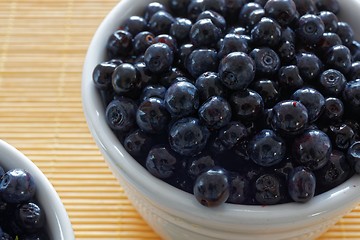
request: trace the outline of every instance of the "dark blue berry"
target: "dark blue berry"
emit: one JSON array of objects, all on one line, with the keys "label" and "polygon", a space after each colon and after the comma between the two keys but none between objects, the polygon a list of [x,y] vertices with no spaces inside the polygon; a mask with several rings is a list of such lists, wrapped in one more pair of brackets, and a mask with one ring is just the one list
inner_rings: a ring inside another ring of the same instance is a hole
[{"label": "dark blue berry", "polygon": [[151,72],[146,65],[145,62],[138,62],[134,64],[134,66],[138,72],[138,77],[140,77],[141,81],[141,86],[145,86],[154,82],[155,76],[153,76]]},{"label": "dark blue berry", "polygon": [[226,21],[222,15],[217,12],[211,10],[207,10],[205,11],[204,11],[198,16],[197,21],[201,20],[202,19],[210,19],[215,26],[218,27],[223,33],[226,29]]},{"label": "dark blue berry", "polygon": [[135,127],[136,115],[136,111],[137,107],[133,100],[123,97],[122,98],[116,99],[110,102],[106,109],[105,116],[106,116],[106,120],[110,128],[116,131],[124,132],[129,131],[134,125]]},{"label": "dark blue berry", "polygon": [[342,101],[338,98],[329,97],[331,98],[325,98],[325,104],[324,111],[322,116],[327,120],[334,122],[341,120],[342,117],[344,113],[344,105]]},{"label": "dark blue berry", "polygon": [[154,14],[160,11],[167,11],[167,8],[162,4],[158,2],[151,2],[146,6],[144,14],[144,19],[147,21],[149,21]]},{"label": "dark blue berry", "polygon": [[149,70],[154,73],[163,73],[170,70],[171,67],[174,59],[174,55],[172,50],[171,49],[167,44],[163,43],[157,43],[152,45],[145,51],[144,58],[145,63]]},{"label": "dark blue berry", "polygon": [[208,72],[204,73],[198,77],[195,83],[195,85],[198,90],[199,96],[202,103],[212,96],[218,96],[225,97],[225,93],[226,93],[225,87],[222,83],[217,73],[213,72]]},{"label": "dark blue berry", "polygon": [[163,130],[167,128],[167,126],[170,121],[170,115],[166,108],[163,100],[155,97],[151,97],[140,104],[137,110],[136,117],[136,121],[139,128],[148,133],[159,133]]},{"label": "dark blue berry", "polygon": [[227,100],[219,96],[212,96],[204,103],[203,103],[199,109],[199,119],[210,129],[218,129],[223,127],[227,125],[230,121],[232,116],[231,112],[231,108]]},{"label": "dark blue berry", "polygon": [[[212,71],[213,72],[217,71],[218,67],[218,62],[217,53],[215,50],[209,49],[197,49],[191,52],[191,53],[186,60],[186,68],[191,75],[192,77],[197,78],[202,74],[206,72]],[[201,62],[201,64],[198,63]]]},{"label": "dark blue berry", "polygon": [[188,58],[190,55],[195,49],[194,45],[190,43],[188,43],[180,46],[178,50],[178,60],[179,66],[186,69],[186,65],[188,60]]},{"label": "dark blue berry", "polygon": [[208,170],[211,168],[215,167],[216,162],[215,161],[210,155],[205,154],[201,154],[199,155],[188,159],[187,164],[186,170],[188,175],[191,179],[195,180],[199,175]]},{"label": "dark blue berry", "polygon": [[314,1],[312,0],[293,0],[296,6],[298,13],[299,11],[300,16],[307,14],[314,14],[318,12],[318,10],[316,6]]},{"label": "dark blue berry", "polygon": [[140,89],[141,85],[141,79],[137,70],[134,65],[128,63],[124,63],[115,68],[112,77],[112,84],[113,88],[116,93],[121,95],[122,94],[132,92]]},{"label": "dark blue berry", "polygon": [[218,55],[219,59],[221,59],[233,52],[242,52],[246,53],[250,51],[249,50],[248,41],[240,35],[230,33],[226,35],[225,35],[219,49]]},{"label": "dark blue berry", "polygon": [[279,179],[279,178],[272,174],[261,174],[261,175],[257,177],[254,184],[255,192],[255,199],[258,204],[265,205],[273,205],[279,203],[282,199],[284,194],[281,191],[282,185]]},{"label": "dark blue berry", "polygon": [[251,31],[251,38],[253,43],[258,46],[265,46],[274,47],[278,45],[280,43],[282,31],[281,30],[281,26],[275,21],[270,18],[264,17],[254,26],[254,27]]},{"label": "dark blue berry", "polygon": [[322,61],[314,54],[312,53],[299,53],[296,57],[297,62],[297,66],[299,70],[299,72],[304,81],[308,81],[310,82],[315,80],[318,78],[322,71],[323,65]]},{"label": "dark blue berry", "polygon": [[265,11],[262,7],[261,9],[257,9],[251,12],[248,18],[248,29],[250,30],[254,28],[254,26],[255,26],[261,21],[264,16],[265,18]]},{"label": "dark blue berry", "polygon": [[282,27],[287,26],[293,22],[294,20],[299,14],[296,9],[296,7],[295,3],[291,0],[270,0],[268,1],[267,1],[264,7],[267,16],[271,18],[276,20]]},{"label": "dark blue berry", "polygon": [[126,136],[123,145],[127,152],[134,157],[145,157],[153,145],[153,141],[151,136],[143,131],[139,129],[137,129]]},{"label": "dark blue berry", "polygon": [[192,44],[196,47],[211,47],[215,46],[214,44],[218,42],[221,37],[221,30],[208,18],[204,19],[201,19],[193,24],[190,31],[190,40]]},{"label": "dark blue berry", "polygon": [[330,125],[329,130],[327,133],[332,142],[333,147],[342,150],[347,150],[350,146],[355,140],[355,133],[351,127],[349,125],[345,124],[337,124],[333,125]]},{"label": "dark blue berry", "polygon": [[148,23],[149,29],[149,31],[153,33],[154,35],[167,34],[169,33],[171,26],[176,20],[175,19],[171,14],[165,11],[158,11],[151,17]]},{"label": "dark blue berry", "polygon": [[200,153],[205,147],[207,143],[210,133],[206,127],[201,124],[199,120],[195,118],[190,117],[188,118],[183,118],[175,122],[171,127],[169,133],[169,141],[172,149],[176,152],[182,155],[187,156],[194,156]]},{"label": "dark blue berry", "polygon": [[219,0],[215,1],[211,0],[203,0],[203,6],[202,10],[205,11],[209,10],[214,11],[220,14],[224,14],[226,10],[226,7],[225,0]]},{"label": "dark blue berry", "polygon": [[234,92],[231,96],[229,100],[232,107],[233,115],[235,119],[250,121],[254,120],[262,114],[264,110],[264,105],[262,97],[256,92],[252,90],[248,89],[248,90]]},{"label": "dark blue berry", "polygon": [[276,52],[270,48],[266,47],[261,47],[263,48],[256,48],[251,51],[250,54],[254,61],[256,70],[256,74],[261,75],[269,75],[277,73],[281,65],[280,59]]},{"label": "dark blue berry", "polygon": [[349,78],[346,80],[352,81],[358,79],[360,79],[360,61],[353,61],[349,72],[347,76]]},{"label": "dark blue berry", "polygon": [[360,43],[357,41],[355,40],[350,44],[349,49],[350,49],[353,61],[360,61]]},{"label": "dark blue berry", "polygon": [[154,34],[151,33],[147,31],[145,31],[138,33],[134,38],[133,43],[133,47],[134,53],[139,54],[143,54],[150,45],[152,45],[155,37]]},{"label": "dark blue berry", "polygon": [[2,200],[8,203],[14,203],[16,204],[28,201],[35,196],[36,189],[36,185],[33,177],[30,173],[25,170],[15,168],[17,169],[12,169],[7,171],[1,178],[0,185],[0,195]]},{"label": "dark blue berry", "polygon": [[164,99],[165,95],[166,89],[164,86],[160,85],[149,85],[144,88],[143,87],[142,93],[140,97],[141,102],[142,102],[152,97],[161,98],[159,99]]},{"label": "dark blue berry", "polygon": [[261,166],[267,167],[272,166],[281,162],[284,158],[286,153],[286,149],[285,142],[271,130],[265,129],[253,137],[249,144],[249,150],[250,158],[257,164]]},{"label": "dark blue berry", "polygon": [[281,61],[281,62],[285,63],[289,63],[293,61],[294,60],[296,55],[296,51],[294,43],[293,43],[289,41],[284,41],[286,42],[281,43],[279,48],[278,48],[277,52]]},{"label": "dark blue berry", "polygon": [[340,11],[340,6],[338,0],[317,0],[315,1],[317,8],[321,11],[329,11],[335,13],[333,14],[338,14]]},{"label": "dark blue berry", "polygon": [[324,93],[331,96],[337,96],[342,93],[343,90],[346,84],[346,79],[344,75],[340,72],[336,70],[332,69],[328,69],[321,74],[320,79],[320,85]]},{"label": "dark blue berry", "polygon": [[190,5],[191,0],[170,0],[169,3],[169,7],[176,15],[181,16],[186,16],[188,7],[189,3]]},{"label": "dark blue berry", "polygon": [[221,60],[219,67],[219,75],[222,82],[227,88],[234,90],[241,90],[246,89],[249,84],[253,81],[255,74],[255,63],[251,57],[245,53],[241,52],[234,52],[229,54]]},{"label": "dark blue berry", "polygon": [[318,42],[325,31],[325,27],[323,22],[319,16],[312,14],[307,14],[302,16],[301,16],[298,23],[298,29],[297,27],[296,32],[297,34],[299,39],[305,43],[310,44],[314,44]]},{"label": "dark blue berry", "polygon": [[93,73],[93,81],[96,88],[102,90],[107,90],[111,88],[112,84],[112,75],[115,69],[118,65],[117,63],[109,61],[100,63],[94,68]]},{"label": "dark blue berry", "polygon": [[173,53],[176,54],[178,48],[176,39],[170,35],[166,34],[161,34],[157,36],[156,36],[153,41],[153,44],[158,43],[163,43],[169,46]]},{"label": "dark blue berry", "polygon": [[350,51],[346,46],[342,45],[337,45],[332,47],[328,50],[326,63],[328,68],[333,68],[340,71],[344,74],[346,74],[350,71],[352,62],[352,57]]},{"label": "dark blue berry", "polygon": [[343,44],[339,36],[335,33],[329,32],[325,32],[319,41],[316,46],[316,50],[319,54],[321,56],[325,56],[327,55],[327,51],[334,46]]},{"label": "dark blue berry", "polygon": [[123,30],[119,30],[115,32],[109,37],[106,47],[107,51],[107,56],[111,59],[123,57],[127,56],[130,54],[133,47],[133,35],[128,32]]},{"label": "dark blue berry", "polygon": [[294,100],[298,101],[304,105],[307,109],[308,115],[308,119],[309,123],[315,122],[320,116],[322,113],[324,109],[325,103],[325,99],[321,93],[315,89],[307,87],[305,87],[296,91],[291,97]]},{"label": "dark blue berry", "polygon": [[190,20],[195,21],[199,15],[203,10],[204,6],[204,1],[202,0],[191,0],[191,1],[188,6],[187,12],[187,16]]},{"label": "dark blue berry", "polygon": [[171,86],[173,83],[184,80],[185,81],[191,82],[187,77],[186,79],[185,75],[184,71],[180,70],[180,68],[173,67],[170,71],[163,74],[159,76],[159,83],[165,87],[167,88]]},{"label": "dark blue berry", "polygon": [[22,231],[28,233],[34,233],[39,231],[44,227],[46,219],[45,218],[45,212],[40,206],[33,202],[26,202],[28,203],[23,203],[17,206],[14,215],[15,213],[15,223],[21,230]]},{"label": "dark blue berry", "polygon": [[357,115],[358,118],[360,115],[360,79],[358,79],[353,81],[347,82],[347,83],[344,89],[343,94],[343,99],[346,105],[347,104],[351,110],[351,113]]},{"label": "dark blue berry", "polygon": [[249,182],[246,177],[243,176],[235,172],[231,172],[229,173],[230,189],[230,193],[227,201],[228,203],[239,204],[243,204],[248,198],[250,194],[250,186]]},{"label": "dark blue berry", "polygon": [[293,201],[303,203],[307,202],[313,198],[315,194],[316,184],[316,178],[313,172],[309,169],[305,167],[296,167],[292,172],[290,175],[288,182],[288,190],[289,194]]},{"label": "dark blue berry", "polygon": [[279,69],[278,76],[278,80],[280,88],[284,89],[286,91],[292,91],[300,88],[304,86],[304,82],[300,74],[298,67],[295,65],[290,65],[288,66],[284,66]]},{"label": "dark blue berry", "polygon": [[170,86],[166,92],[164,100],[166,108],[172,116],[177,117],[177,118],[187,116],[193,113],[198,109],[199,105],[199,97],[197,88],[192,84],[188,82],[182,81],[181,82],[177,82]]},{"label": "dark blue berry", "polygon": [[308,112],[305,106],[301,103],[297,101],[290,100],[286,100],[278,103],[273,107],[272,118],[271,124],[273,129],[282,133],[293,135],[301,132],[307,127],[308,121]]},{"label": "dark blue berry", "polygon": [[208,207],[212,207],[217,206],[227,201],[230,193],[230,183],[227,171],[222,168],[214,167],[199,175],[195,182],[194,187],[194,195],[199,202],[203,205]]},{"label": "dark blue berry", "polygon": [[262,79],[255,81],[251,84],[251,88],[257,92],[262,98],[264,102],[265,107],[271,107],[278,102],[278,100],[280,97],[280,93],[278,89],[278,87],[275,81],[270,80],[266,79]]},{"label": "dark blue berry", "polygon": [[360,141],[356,141],[348,148],[347,155],[347,159],[350,164],[350,165],[354,171],[358,174],[360,174]]},{"label": "dark blue berry", "polygon": [[176,21],[173,23],[172,24],[169,32],[171,36],[172,36],[179,42],[184,42],[188,40],[190,31],[192,26],[192,21],[186,18],[176,18]]},{"label": "dark blue berry", "polygon": [[141,32],[146,31],[147,27],[147,23],[145,19],[143,17],[137,16],[131,16],[126,20],[122,27],[122,29],[130,33],[134,36]]},{"label": "dark blue berry", "polygon": [[234,121],[232,121],[227,125],[223,128],[219,130],[218,134],[218,138],[221,143],[226,149],[230,149],[234,147],[240,141],[244,140],[248,135],[246,127],[240,122]]},{"label": "dark blue berry", "polygon": [[325,165],[329,160],[332,149],[332,145],[330,140],[328,136],[323,132],[319,130],[309,130],[304,133],[295,139],[292,147],[294,160],[300,164],[311,169],[311,170],[315,170],[319,169]]},{"label": "dark blue berry", "polygon": [[246,0],[225,0],[226,12],[224,15],[228,24],[230,25],[234,25],[238,23],[238,19],[239,13],[242,8],[246,2]]},{"label": "dark blue berry", "polygon": [[337,17],[333,12],[327,11],[321,11],[319,14],[319,16],[323,22],[324,23],[325,31],[325,32],[329,32],[336,33],[338,29],[338,23],[339,21]]},{"label": "dark blue berry", "polygon": [[176,157],[167,146],[154,146],[149,152],[146,159],[146,167],[149,172],[156,177],[161,179],[165,179],[171,177],[174,173],[176,169],[177,159]]},{"label": "dark blue berry", "polygon": [[238,16],[239,21],[238,19],[240,25],[245,27],[246,28],[248,26],[249,22],[249,17],[251,13],[255,10],[259,9],[263,9],[264,8],[260,5],[256,3],[252,2],[247,2],[249,3],[244,4],[241,9]]}]

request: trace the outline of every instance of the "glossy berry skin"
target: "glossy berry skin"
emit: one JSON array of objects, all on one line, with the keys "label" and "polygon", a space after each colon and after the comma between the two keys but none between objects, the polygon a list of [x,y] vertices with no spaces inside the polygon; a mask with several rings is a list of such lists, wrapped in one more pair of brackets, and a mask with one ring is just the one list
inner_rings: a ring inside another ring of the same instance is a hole
[{"label": "glossy berry skin", "polygon": [[152,148],[149,152],[146,159],[146,167],[149,172],[156,177],[161,179],[165,179],[170,177],[174,174],[175,168],[176,170],[177,159],[174,153],[170,150],[168,146],[157,145]]},{"label": "glossy berry skin", "polygon": [[255,193],[255,199],[258,204],[265,205],[273,205],[278,203],[282,200],[283,196],[281,189],[282,185],[279,179],[279,178],[272,174],[263,174],[256,178],[254,185]]},{"label": "glossy berry skin", "polygon": [[248,41],[244,38],[241,36],[237,34],[229,33],[228,35],[227,33],[223,39],[222,43],[220,46],[218,54],[219,59],[221,59],[229,54],[233,52],[242,52],[247,53],[249,52],[249,48]]},{"label": "glossy berry skin", "polygon": [[329,49],[328,53],[327,54],[327,58],[326,63],[329,68],[333,68],[337,70],[338,70],[344,74],[346,74],[350,71],[352,62],[352,59],[350,51],[346,46],[342,45],[336,45]]},{"label": "glossy berry skin", "polygon": [[176,20],[175,19],[172,15],[165,11],[158,11],[151,17],[148,23],[149,31],[153,33],[154,35],[167,34],[169,33],[171,26]]},{"label": "glossy berry skin", "polygon": [[312,14],[306,14],[302,16],[301,16],[298,23],[298,27],[296,30],[296,32],[299,38],[302,41],[306,43],[314,44],[318,42],[325,31],[325,26],[323,22],[319,16]]},{"label": "glossy berry skin", "polygon": [[138,16],[130,16],[125,22],[122,27],[123,30],[127,31],[133,35],[134,36],[141,32],[146,31],[147,29],[147,24],[146,20],[142,17]]},{"label": "glossy berry skin", "polygon": [[115,32],[109,37],[106,47],[107,53],[108,58],[111,59],[127,56],[131,51],[133,47],[133,35],[128,32],[123,30],[119,30]]},{"label": "glossy berry skin", "polygon": [[205,72],[196,79],[195,86],[198,90],[201,103],[205,101],[212,96],[219,96],[224,97],[226,92],[225,86],[222,83],[217,73],[213,72]]},{"label": "glossy berry skin", "polygon": [[338,22],[338,27],[336,32],[339,36],[341,39],[343,44],[348,47],[351,46],[351,45],[354,40],[354,35],[355,35],[352,28],[348,23],[344,22]]},{"label": "glossy berry skin", "polygon": [[183,70],[180,70],[180,68],[175,67],[170,70],[170,71],[160,75],[161,76],[156,76],[158,77],[157,82],[158,80],[160,84],[166,88],[168,88],[174,83],[181,80],[185,80],[189,82],[191,82],[187,77],[186,79],[185,74]]},{"label": "glossy berry skin", "polygon": [[231,25],[235,25],[237,22],[238,24],[238,16],[240,11],[246,2],[247,1],[241,0],[225,0],[225,4],[226,12],[224,15],[228,24]]},{"label": "glossy berry skin", "polygon": [[145,86],[152,83],[155,79],[146,65],[145,62],[138,62],[134,64],[133,64],[137,71],[138,71],[140,79],[141,79],[141,86]]},{"label": "glossy berry skin", "polygon": [[264,106],[267,107],[273,106],[277,102],[280,97],[280,93],[277,85],[274,81],[266,79],[261,79],[257,81],[255,81],[251,84],[251,88],[257,92],[262,98],[264,102]]},{"label": "glossy berry skin", "polygon": [[173,23],[172,24],[169,31],[169,34],[175,38],[179,43],[181,42],[185,42],[188,38],[192,25],[192,21],[186,18],[176,18],[176,21]]},{"label": "glossy berry skin", "polygon": [[286,134],[290,135],[294,135],[300,133],[307,127],[308,123],[308,112],[305,106],[301,103],[297,101],[290,100],[286,100],[278,103],[273,107],[271,125],[274,130]]},{"label": "glossy berry skin", "polygon": [[213,47],[215,43],[217,43],[219,40],[221,36],[221,31],[211,20],[207,18],[208,19],[201,19],[195,23],[192,26],[189,34],[191,43],[196,47]]},{"label": "glossy berry skin", "polygon": [[161,98],[159,99],[164,99],[165,94],[166,90],[166,89],[164,86],[160,85],[149,85],[144,88],[143,87],[142,93],[140,97],[140,101],[142,102],[152,97]]},{"label": "glossy berry skin", "polygon": [[238,19],[240,25],[246,27],[249,23],[249,17],[251,13],[255,10],[259,9],[263,9],[264,8],[260,5],[254,2],[249,2],[245,4],[244,4],[239,13],[238,17],[239,21]]},{"label": "glossy berry skin", "polygon": [[153,144],[154,141],[152,140],[151,136],[140,129],[137,129],[126,136],[123,145],[126,150],[131,156],[136,157],[145,157],[151,148]]},{"label": "glossy berry skin", "polygon": [[151,72],[156,74],[161,73],[163,73],[170,70],[171,67],[174,59],[174,54],[170,47],[167,44],[163,43],[156,43],[147,48],[144,55],[144,60],[146,65]]},{"label": "glossy berry skin", "polygon": [[207,101],[203,103],[199,109],[198,113],[200,121],[205,124],[208,128],[212,130],[221,128],[227,125],[230,121],[232,116],[231,112],[231,108],[227,100],[219,96],[211,96]]},{"label": "glossy berry skin", "polygon": [[299,68],[295,65],[287,65],[289,66],[284,66],[279,69],[278,74],[278,80],[280,88],[282,88],[286,91],[290,90],[291,91],[296,90],[304,86],[304,81],[300,75]]},{"label": "glossy berry skin", "polygon": [[347,76],[348,77],[348,81],[352,81],[358,79],[360,79],[360,61],[355,61],[355,62],[353,61],[349,72]]},{"label": "glossy berry skin", "polygon": [[152,133],[153,134],[158,133],[166,129],[171,117],[168,111],[167,111],[163,100],[155,97],[151,97],[140,104],[137,110],[136,117],[136,121],[139,128],[148,133]]},{"label": "glossy berry skin", "polygon": [[349,161],[350,165],[354,171],[358,174],[360,174],[360,141],[356,141],[350,146],[347,152],[347,160]]},{"label": "glossy berry skin", "polygon": [[324,166],[329,160],[332,149],[332,145],[330,140],[328,136],[323,132],[319,130],[309,130],[304,133],[296,138],[293,143],[292,149],[294,160],[303,166],[307,167],[312,170],[317,170]]},{"label": "glossy berry skin", "polygon": [[188,6],[187,11],[187,16],[191,21],[195,22],[197,18],[201,13],[203,11],[204,5],[204,1],[202,0],[191,0],[191,1]]},{"label": "glossy berry skin", "polygon": [[189,158],[186,164],[187,164],[186,168],[187,174],[192,180],[196,180],[197,177],[202,173],[206,171],[211,168],[215,167],[215,161],[210,155],[206,154],[200,154],[200,155],[193,157]]},{"label": "glossy berry skin", "polygon": [[296,57],[297,65],[300,74],[304,81],[308,81],[311,82],[317,79],[318,77],[321,73],[323,67],[323,63],[321,61],[315,54],[309,53],[299,53]]},{"label": "glossy berry skin", "polygon": [[360,79],[358,79],[353,81],[347,82],[347,83],[344,89],[343,94],[343,98],[345,102],[345,104],[348,104],[351,108],[352,110],[350,111],[355,111],[359,116],[360,110]]},{"label": "glossy berry skin", "polygon": [[45,213],[41,207],[40,209],[40,206],[33,202],[28,202],[17,206],[15,212],[15,219],[16,221],[14,222],[21,230],[22,231],[26,233],[34,233],[42,229],[45,223]]},{"label": "glossy berry skin", "polygon": [[317,120],[323,112],[325,104],[325,99],[321,93],[315,89],[307,87],[305,87],[296,91],[291,97],[291,99],[301,102],[307,109],[308,113],[308,119],[309,123],[311,123]]},{"label": "glossy berry skin", "polygon": [[232,108],[234,118],[236,119],[248,121],[254,120],[262,114],[264,110],[264,105],[262,97],[256,92],[252,90],[248,89],[248,90],[234,92],[231,96],[229,101]]},{"label": "glossy berry skin", "polygon": [[141,85],[141,80],[138,72],[134,65],[128,63],[124,63],[120,65],[114,70],[112,77],[112,84],[113,88],[116,93],[121,95],[122,94],[132,92],[140,89]]},{"label": "glossy berry skin", "polygon": [[25,170],[21,169],[11,169],[4,174],[1,178],[0,185],[0,195],[3,201],[16,204],[28,201],[34,196],[36,191],[36,187],[35,182],[31,174]]},{"label": "glossy berry skin", "polygon": [[325,104],[324,111],[322,116],[327,120],[334,122],[340,121],[344,113],[344,105],[342,101],[338,98],[329,97],[331,98],[325,98]]},{"label": "glossy berry skin", "polygon": [[267,1],[264,7],[267,16],[273,19],[276,19],[278,23],[282,26],[287,26],[292,23],[297,16],[298,14],[295,3],[291,0],[271,0]]},{"label": "glossy berry skin", "polygon": [[173,53],[176,54],[178,48],[176,39],[172,36],[167,34],[161,34],[157,36],[156,36],[153,41],[153,44],[158,43],[164,43],[169,46]]},{"label": "glossy berry skin", "polygon": [[327,133],[331,140],[334,148],[336,148],[342,150],[347,150],[355,140],[355,133],[354,131],[349,125],[345,124],[337,124],[333,125],[330,125],[329,130]]},{"label": "glossy berry skin", "polygon": [[209,207],[214,207],[219,205],[223,203],[228,199],[230,192],[230,184],[227,171],[224,169],[215,167],[210,169],[198,176],[194,184],[194,195],[200,204]]},{"label": "glossy berry skin", "polygon": [[337,150],[333,150],[330,156],[329,162],[323,167],[317,171],[314,172],[316,177],[317,182],[316,191],[317,193],[321,193],[329,190],[337,186],[342,183],[349,178],[352,172],[349,165],[343,152]]},{"label": "glossy berry skin", "polygon": [[252,11],[249,16],[248,19],[248,29],[251,30],[254,26],[260,22],[263,17],[265,17],[265,10],[263,9],[257,9],[253,11]]},{"label": "glossy berry skin", "polygon": [[177,82],[171,85],[166,92],[164,100],[166,108],[171,115],[178,118],[186,116],[191,114],[195,112],[199,107],[199,97],[197,88],[191,83],[182,81],[183,82]]},{"label": "glossy berry skin", "polygon": [[249,195],[250,190],[250,184],[246,177],[239,174],[235,172],[231,172],[229,173],[230,185],[230,193],[227,202],[230,203],[239,204],[243,204],[247,199]]},{"label": "glossy berry skin", "polygon": [[329,32],[325,32],[322,36],[319,41],[316,45],[316,49],[314,49],[318,52],[319,56],[324,56],[326,57],[328,50],[334,46],[343,44],[339,36],[335,33]]},{"label": "glossy berry skin", "polygon": [[160,11],[167,11],[167,8],[162,4],[158,2],[151,2],[146,6],[143,16],[144,14],[144,19],[148,22],[154,14]]},{"label": "glossy berry skin", "polygon": [[256,70],[256,73],[260,75],[269,75],[277,73],[277,72],[281,65],[280,59],[276,52],[270,48],[264,47],[262,48],[256,48],[251,51],[250,54],[254,61]]},{"label": "glossy berry skin", "polygon": [[339,71],[333,69],[329,69],[325,71],[320,75],[320,84],[322,88],[324,93],[330,96],[339,96],[342,92],[345,87],[347,81],[346,80],[345,76]]},{"label": "glossy berry skin", "polygon": [[316,6],[314,1],[312,0],[293,0],[297,8],[298,13],[299,11],[300,16],[307,14],[314,14],[318,12],[318,10]]},{"label": "glossy berry skin", "polygon": [[315,0],[317,8],[321,11],[329,11],[335,13],[333,14],[338,14],[340,10],[340,6],[338,0]]},{"label": "glossy berry skin", "polygon": [[253,81],[255,74],[255,63],[251,57],[245,53],[241,52],[234,52],[229,54],[221,60],[219,67],[219,76],[223,84],[228,88],[234,90],[242,90],[246,89],[249,84]]},{"label": "glossy berry skin", "polygon": [[288,191],[291,198],[296,202],[304,203],[307,202],[313,198],[315,194],[316,184],[316,178],[313,172],[309,169],[305,167],[296,167],[294,169],[290,175],[288,182]]},{"label": "glossy berry skin", "polygon": [[109,61],[100,63],[94,68],[93,73],[93,81],[96,88],[102,90],[106,90],[111,89],[112,83],[112,75],[115,69],[118,65],[117,63]]},{"label": "glossy berry skin", "polygon": [[290,63],[295,59],[296,53],[295,47],[294,43],[289,41],[284,41],[286,42],[281,43],[280,47],[278,48],[277,52],[280,58],[281,62],[286,63]]},{"label": "glossy berry skin", "polygon": [[134,53],[139,54],[143,54],[150,45],[152,45],[155,37],[156,36],[152,33],[147,31],[143,31],[135,35],[133,42],[133,47]]},{"label": "glossy berry skin", "polygon": [[246,127],[240,122],[236,121],[233,121],[218,131],[218,138],[221,143],[226,149],[230,149],[234,147],[236,144],[245,139],[248,135],[248,133]]},{"label": "glossy berry skin", "polygon": [[223,15],[225,13],[226,7],[225,0],[219,0],[215,1],[211,0],[203,0],[203,6],[202,8],[203,12],[209,10],[214,11],[218,13]]},{"label": "glossy berry skin", "polygon": [[170,0],[169,3],[169,7],[172,11],[173,12],[180,16],[185,16],[187,12],[187,8],[191,1],[192,0]]},{"label": "glossy berry skin", "polygon": [[355,40],[350,44],[349,49],[350,49],[353,61],[360,61],[360,43],[357,41]]},{"label": "glossy berry skin", "polygon": [[203,125],[200,122],[197,118],[187,117],[189,118],[183,118],[175,122],[171,127],[169,133],[169,142],[172,149],[176,152],[184,156],[194,156],[200,153],[205,147],[207,143],[210,133],[208,129]]},{"label": "glossy berry skin", "polygon": [[338,18],[333,12],[327,11],[321,11],[319,14],[319,16],[323,22],[324,23],[325,31],[325,32],[329,32],[336,33],[338,29],[338,22],[339,22]]},{"label": "glossy berry skin", "polygon": [[106,109],[105,114],[107,123],[111,129],[115,130],[116,131],[125,132],[129,130],[134,126],[135,126],[136,116],[136,111],[137,107],[133,100],[123,97],[122,98],[116,99],[110,102]]},{"label": "glossy berry skin", "polygon": [[215,26],[218,27],[223,33],[226,29],[226,21],[222,15],[217,12],[211,10],[207,10],[200,13],[200,14],[197,19],[197,21],[201,20],[202,19],[210,19]]},{"label": "glossy berry skin", "polygon": [[274,47],[278,45],[281,39],[281,33],[282,35],[281,27],[278,23],[271,19],[272,18],[263,17],[254,27],[251,31],[251,36],[252,42],[258,46],[265,46]]},{"label": "glossy berry skin", "polygon": [[[202,74],[206,72],[212,71],[213,72],[217,71],[218,67],[218,62],[217,53],[215,50],[211,49],[197,49],[193,51],[192,51],[186,60],[186,68],[191,75],[192,77],[197,78]],[[201,64],[197,63],[201,62]]]}]

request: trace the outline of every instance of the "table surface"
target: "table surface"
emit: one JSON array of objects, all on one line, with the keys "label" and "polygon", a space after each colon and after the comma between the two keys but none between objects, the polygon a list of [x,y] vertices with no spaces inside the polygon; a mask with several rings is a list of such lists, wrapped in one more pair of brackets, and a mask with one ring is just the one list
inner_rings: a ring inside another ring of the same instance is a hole
[{"label": "table surface", "polygon": [[[0,0],[0,138],[16,147],[31,159],[47,176],[57,191],[67,210],[75,231],[76,239],[160,239],[143,220],[135,210],[105,163],[88,130],[82,109],[81,96],[81,71],[88,45],[94,32],[107,13],[118,1],[110,0]],[[360,205],[341,220],[319,239],[360,239]]]}]

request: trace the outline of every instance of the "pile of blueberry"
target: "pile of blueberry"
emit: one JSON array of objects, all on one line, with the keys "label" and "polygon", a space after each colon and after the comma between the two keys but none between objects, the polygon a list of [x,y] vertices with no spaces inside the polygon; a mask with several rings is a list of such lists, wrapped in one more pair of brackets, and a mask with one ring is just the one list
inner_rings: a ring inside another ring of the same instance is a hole
[{"label": "pile of blueberry", "polygon": [[0,165],[0,240],[50,240],[45,229],[46,220],[45,219],[45,213],[37,201],[35,196],[36,190],[36,185],[31,174],[25,170],[21,169],[12,169],[5,172],[3,168]]},{"label": "pile of blueberry", "polygon": [[153,175],[180,189],[193,194],[200,203],[206,206],[216,206],[225,202],[237,204],[267,205],[291,202],[306,202],[316,195],[338,186],[360,170],[360,43],[354,39],[354,32],[349,24],[338,19],[339,3],[335,0],[170,0],[167,5],[155,2],[148,4],[141,15],[128,18],[109,38],[106,48],[107,60],[97,65],[93,72],[93,81],[101,96],[106,109],[105,113],[108,124],[128,152]]}]

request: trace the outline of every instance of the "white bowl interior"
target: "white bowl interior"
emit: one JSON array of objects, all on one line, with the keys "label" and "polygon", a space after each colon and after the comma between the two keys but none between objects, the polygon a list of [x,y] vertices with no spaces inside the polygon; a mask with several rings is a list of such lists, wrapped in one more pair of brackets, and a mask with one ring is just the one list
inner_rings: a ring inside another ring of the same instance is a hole
[{"label": "white bowl interior", "polygon": [[34,178],[37,188],[36,196],[44,210],[46,215],[46,221],[50,236],[50,239],[55,240],[70,240],[75,239],[74,236],[73,229],[64,206],[52,185],[46,177],[34,163],[14,147],[2,140],[0,140],[0,150],[1,154],[0,159],[0,165],[7,170],[15,168],[21,168],[27,170]]}]

